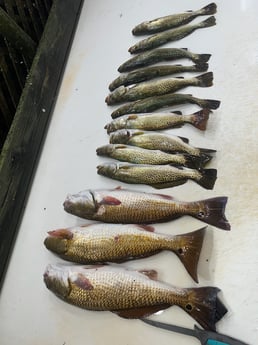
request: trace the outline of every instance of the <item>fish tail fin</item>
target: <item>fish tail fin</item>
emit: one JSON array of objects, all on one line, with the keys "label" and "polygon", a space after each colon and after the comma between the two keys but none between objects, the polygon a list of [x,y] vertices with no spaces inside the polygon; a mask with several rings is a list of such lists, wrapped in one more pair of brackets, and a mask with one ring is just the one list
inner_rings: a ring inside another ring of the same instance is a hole
[{"label": "fish tail fin", "polygon": [[220,105],[221,102],[219,100],[203,99],[196,99],[197,102],[195,102],[201,106],[201,107],[206,108],[213,109],[217,109]]},{"label": "fish tail fin", "polygon": [[201,153],[202,154],[207,155],[209,156],[207,157],[211,157],[208,155],[213,154],[217,152],[216,151],[215,149],[202,148],[199,148],[199,149]]},{"label": "fish tail fin", "polygon": [[207,158],[208,156],[203,155],[199,156],[189,155],[190,154],[186,154],[184,155],[185,161],[184,165],[190,168],[198,170],[202,169],[205,164],[211,159]]},{"label": "fish tail fin", "polygon": [[197,62],[195,66],[195,70],[198,72],[207,71],[209,66],[208,63],[204,62],[200,62],[200,63]]},{"label": "fish tail fin", "polygon": [[193,57],[192,55],[193,60],[196,64],[200,64],[207,63],[211,56],[211,54],[193,54]]},{"label": "fish tail fin", "polygon": [[216,25],[216,18],[214,16],[210,16],[210,17],[203,21],[197,24],[198,29],[199,28],[203,28],[210,27]]},{"label": "fish tail fin", "polygon": [[197,288],[186,289],[188,293],[188,298],[184,305],[180,305],[180,307],[198,322],[204,329],[213,331],[217,330],[215,324],[227,313],[227,309],[217,296],[220,289],[213,287],[203,287]]},{"label": "fish tail fin", "polygon": [[230,225],[228,221],[225,216],[225,209],[227,202],[228,198],[223,196],[224,197],[217,197],[199,201],[200,202],[198,202],[193,203],[198,205],[198,210],[196,214],[196,206],[195,208],[194,206],[195,212],[190,214],[194,217],[206,223],[217,227],[224,230],[230,230]]},{"label": "fish tail fin", "polygon": [[201,178],[197,181],[199,185],[206,189],[210,189],[209,190],[213,189],[215,182],[217,178],[217,169],[205,169],[201,171]]},{"label": "fish tail fin", "polygon": [[175,252],[178,257],[185,267],[187,271],[193,279],[194,281],[198,283],[197,268],[201,250],[202,248],[205,231],[206,227],[199,229],[199,230],[181,235],[175,236],[176,241],[178,241],[179,246]]},{"label": "fish tail fin", "polygon": [[205,73],[199,76],[195,77],[196,81],[197,81],[196,85],[200,87],[208,87],[213,85],[213,74],[212,72],[209,72]]},{"label": "fish tail fin", "polygon": [[209,117],[210,111],[211,110],[206,108],[199,111],[195,112],[191,118],[191,124],[198,129],[203,131],[206,130],[207,124]]},{"label": "fish tail fin", "polygon": [[199,10],[199,13],[203,15],[211,15],[216,13],[217,11],[217,5],[215,3],[211,3],[207,5]]}]

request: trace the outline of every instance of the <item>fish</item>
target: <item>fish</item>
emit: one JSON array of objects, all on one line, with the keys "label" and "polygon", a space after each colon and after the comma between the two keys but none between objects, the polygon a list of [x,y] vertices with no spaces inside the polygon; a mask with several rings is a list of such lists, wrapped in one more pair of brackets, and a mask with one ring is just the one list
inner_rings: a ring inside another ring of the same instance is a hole
[{"label": "fish", "polygon": [[211,3],[206,6],[198,10],[194,11],[190,10],[186,12],[182,13],[174,14],[162,17],[157,18],[149,21],[145,21],[134,27],[132,31],[132,35],[147,35],[156,33],[190,23],[194,19],[199,16],[210,15],[215,14],[217,10],[217,7],[215,3]]},{"label": "fish", "polygon": [[86,219],[110,223],[122,223],[147,224],[161,222],[166,222],[187,215],[224,230],[230,230],[230,225],[225,216],[225,209],[228,198],[225,196],[216,197],[208,199],[190,202],[177,200],[171,196],[164,194],[148,193],[137,191],[119,188],[103,190],[97,189],[94,190],[90,189],[82,191],[76,194],[68,194],[63,205],[65,211],[73,215]]},{"label": "fish", "polygon": [[199,65],[208,62],[212,54],[199,54],[193,53],[186,48],[158,48],[150,51],[144,52],[131,58],[122,64],[118,68],[118,72],[122,73],[123,72],[127,72],[135,70],[135,69],[147,66],[164,61],[171,61],[179,59],[189,59],[195,63]]},{"label": "fish", "polygon": [[125,183],[136,184],[143,184],[152,186],[153,188],[160,189],[173,187],[185,184],[188,180],[192,180],[204,188],[210,190],[214,188],[214,185],[217,178],[217,169],[205,169],[199,170],[181,167],[177,167],[170,165],[156,165],[144,164],[122,163],[115,163],[107,162],[109,163],[104,163],[97,166],[97,174],[108,177]]},{"label": "fish", "polygon": [[172,93],[168,93],[168,94],[150,97],[149,97],[125,104],[116,109],[110,114],[113,119],[123,115],[133,113],[141,113],[152,112],[161,108],[181,104],[196,104],[202,108],[217,109],[220,105],[220,100],[202,99],[198,98],[188,94]]},{"label": "fish", "polygon": [[201,169],[211,159],[205,155],[199,156],[200,157],[187,154],[174,154],[168,153],[158,150],[151,150],[128,145],[120,144],[108,144],[97,148],[96,153],[98,154],[96,155],[109,157],[121,161],[129,162],[137,164],[149,164],[156,165],[169,164],[177,166],[183,166],[196,169]]},{"label": "fish", "polygon": [[178,28],[167,30],[163,32],[155,34],[147,38],[140,41],[134,45],[127,50],[132,54],[140,53],[160,46],[169,42],[176,41],[181,39],[189,35],[198,29],[210,27],[216,25],[216,20],[214,16],[211,16],[205,20],[198,23],[182,26]]},{"label": "fish", "polygon": [[115,90],[106,97],[105,102],[109,105],[113,105],[119,103],[126,102],[135,101],[149,97],[162,95],[174,92],[179,90],[188,86],[203,87],[209,87],[213,85],[213,72],[208,72],[201,75],[189,78],[184,78],[182,77],[163,79],[155,81],[145,82],[129,87],[121,86]]},{"label": "fish", "polygon": [[159,233],[155,231],[155,227],[148,225],[95,223],[77,227],[60,229],[49,231],[44,243],[47,249],[58,255],[63,259],[76,263],[83,264],[95,264],[111,262],[120,263],[125,261],[147,257],[156,254],[161,251],[168,250],[176,254],[185,267],[187,271],[194,281],[198,283],[197,268],[204,237],[205,235],[206,227],[181,235],[171,235]]},{"label": "fish", "polygon": [[208,67],[208,63],[200,63],[202,64],[189,65],[189,66],[177,64],[175,65],[164,65],[141,68],[123,75],[121,75],[114,80],[109,84],[109,91],[113,91],[117,88],[122,85],[126,86],[145,81],[160,77],[174,74],[178,73],[189,72],[198,72],[207,71]]},{"label": "fish", "polygon": [[89,310],[100,311],[109,311],[115,313],[121,317],[129,319],[141,318],[174,305],[178,306],[198,322],[204,329],[215,330],[216,324],[227,312],[226,308],[217,296],[220,290],[216,287],[179,288],[157,280],[157,272],[151,269],[139,270],[139,271],[126,268],[121,266],[117,267],[113,265],[95,266],[67,265],[47,265],[43,277],[46,287],[58,297],[64,301],[81,308]]},{"label": "fish", "polygon": [[122,130],[118,130],[110,134],[110,144],[123,144],[135,146],[151,150],[160,150],[165,152],[176,153],[186,153],[195,156],[199,156],[206,155],[208,159],[210,154],[216,153],[216,150],[204,148],[198,148],[193,146],[189,144],[189,140],[186,138],[158,132],[152,131],[148,131],[129,129],[131,130],[123,129]]},{"label": "fish", "polygon": [[168,129],[181,127],[186,124],[189,124],[202,131],[206,130],[207,124],[211,110],[206,108],[196,112],[192,114],[185,114],[183,115],[181,111],[175,111],[168,113],[153,113],[131,114],[127,114],[119,117],[115,119],[103,127],[107,130],[108,134],[120,129],[139,129],[151,131]]}]

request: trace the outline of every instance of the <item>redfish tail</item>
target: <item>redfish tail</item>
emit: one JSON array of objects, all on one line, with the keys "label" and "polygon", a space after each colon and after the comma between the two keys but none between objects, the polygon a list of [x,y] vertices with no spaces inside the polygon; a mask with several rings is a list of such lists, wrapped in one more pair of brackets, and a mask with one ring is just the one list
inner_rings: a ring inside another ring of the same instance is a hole
[{"label": "redfish tail", "polygon": [[201,75],[196,77],[197,81],[197,86],[202,87],[209,87],[213,85],[213,74],[212,72],[208,72],[206,73],[205,73]]},{"label": "redfish tail", "polygon": [[207,124],[211,110],[206,108],[196,112],[193,114],[191,124],[198,129],[203,131],[206,130]]},{"label": "redfish tail", "polygon": [[196,182],[201,186],[206,189],[212,190],[215,184],[215,182],[217,178],[217,170],[215,169],[205,169],[200,173],[202,173],[202,177],[197,181]]},{"label": "redfish tail", "polygon": [[188,299],[185,305],[181,305],[181,308],[197,321],[203,328],[207,330],[216,331],[216,327],[215,324],[227,313],[227,309],[217,296],[220,289],[213,287],[203,287],[197,288],[188,289]]},{"label": "redfish tail", "polygon": [[192,214],[192,216],[206,223],[214,226],[221,229],[226,230],[230,230],[230,225],[228,221],[225,216],[225,209],[227,202],[228,198],[223,196],[224,197],[217,197],[204,200],[197,202],[199,206],[199,210],[196,214]]},{"label": "redfish tail", "polygon": [[177,235],[176,238],[179,244],[179,248],[175,252],[175,253],[181,261],[185,267],[187,271],[194,281],[198,283],[197,268],[201,250],[202,249],[203,241],[205,235],[205,231],[206,227],[199,229],[199,230],[181,235]]}]

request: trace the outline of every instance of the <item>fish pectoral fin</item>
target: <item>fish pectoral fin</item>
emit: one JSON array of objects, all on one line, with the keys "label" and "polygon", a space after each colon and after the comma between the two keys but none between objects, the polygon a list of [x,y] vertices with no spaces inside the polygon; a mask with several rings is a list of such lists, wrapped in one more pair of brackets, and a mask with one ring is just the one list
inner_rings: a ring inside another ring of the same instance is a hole
[{"label": "fish pectoral fin", "polygon": [[148,306],[139,308],[135,308],[122,310],[115,310],[111,312],[115,313],[121,317],[129,319],[136,319],[146,317],[155,313],[161,310],[163,310],[168,308],[171,306],[168,304],[163,304],[159,305],[153,306]]},{"label": "fish pectoral fin", "polygon": [[132,114],[128,116],[127,119],[128,120],[134,120],[138,118],[138,115],[136,114]]},{"label": "fish pectoral fin", "polygon": [[187,182],[187,179],[185,178],[183,179],[177,180],[168,182],[152,184],[150,185],[154,188],[159,189],[169,188],[181,185]]},{"label": "fish pectoral fin", "polygon": [[122,202],[118,199],[111,196],[107,196],[105,197],[101,200],[100,205],[120,205],[121,203]]},{"label": "fish pectoral fin", "polygon": [[173,114],[182,115],[182,112],[178,110],[173,111],[171,113]]},{"label": "fish pectoral fin", "polygon": [[92,290],[94,288],[92,284],[91,283],[88,278],[87,278],[82,274],[78,274],[77,279],[73,281],[73,285],[74,283],[75,285],[83,290]]},{"label": "fish pectoral fin", "polygon": [[142,230],[148,231],[151,232],[155,232],[155,228],[153,226],[146,224],[139,224],[141,225],[136,226]]}]

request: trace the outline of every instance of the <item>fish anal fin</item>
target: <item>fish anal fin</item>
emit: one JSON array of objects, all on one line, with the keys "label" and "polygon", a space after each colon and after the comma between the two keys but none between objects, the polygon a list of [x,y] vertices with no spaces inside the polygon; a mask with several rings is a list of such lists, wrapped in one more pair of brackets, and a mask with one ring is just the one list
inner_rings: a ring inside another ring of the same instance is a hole
[{"label": "fish anal fin", "polygon": [[156,281],[158,280],[158,272],[155,270],[146,270],[142,269],[144,270],[139,270],[138,272],[145,275],[146,276],[150,279]]},{"label": "fish anal fin", "polygon": [[168,308],[171,306],[168,304],[161,304],[163,305],[149,306],[139,308],[135,308],[122,310],[115,310],[111,312],[118,314],[116,315],[118,315],[123,318],[132,319],[136,319],[146,317],[155,313],[161,310],[163,310]]},{"label": "fish anal fin", "polygon": [[181,185],[187,182],[187,179],[185,178],[181,179],[180,179],[173,181],[161,183],[151,184],[152,187],[158,189],[170,188],[173,187]]},{"label": "fish anal fin", "polygon": [[189,143],[189,139],[184,137],[178,136],[178,138],[179,138],[185,143]]},{"label": "fish anal fin", "polygon": [[182,115],[182,112],[178,110],[176,110],[172,112],[173,114]]}]

